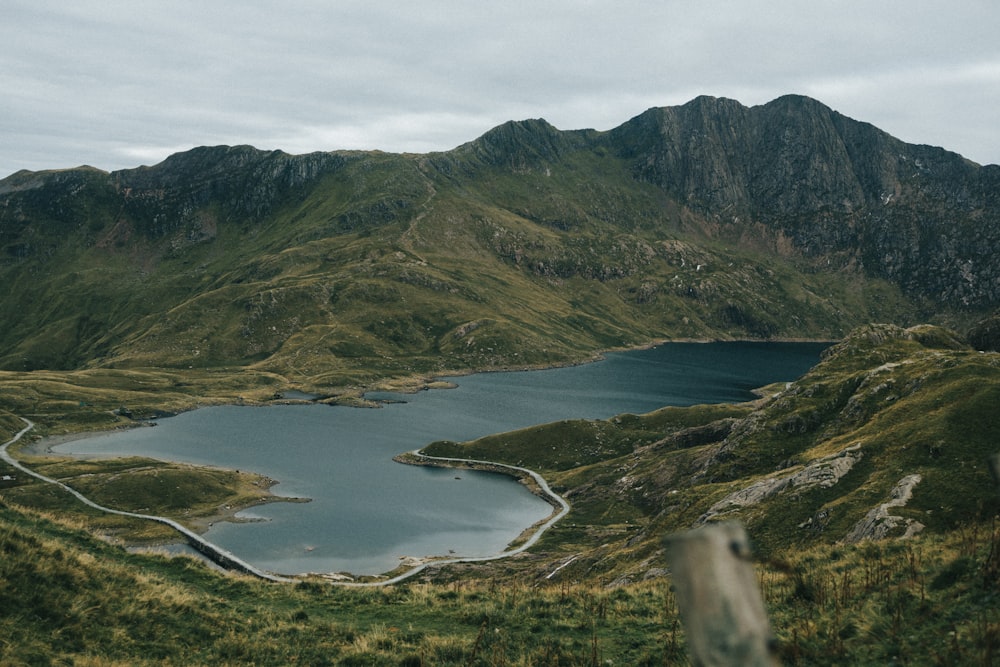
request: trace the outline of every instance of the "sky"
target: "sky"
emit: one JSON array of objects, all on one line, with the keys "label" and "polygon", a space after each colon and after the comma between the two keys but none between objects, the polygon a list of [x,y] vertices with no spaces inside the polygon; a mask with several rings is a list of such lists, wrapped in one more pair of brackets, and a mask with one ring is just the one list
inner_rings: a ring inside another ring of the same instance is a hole
[{"label": "sky", "polygon": [[72,0],[4,0],[0,32],[0,178],[16,171],[66,168],[85,164],[108,170],[155,164],[173,153],[203,145],[246,144],[293,153],[350,149],[421,153],[451,149],[510,119],[544,118],[560,129],[612,129],[651,107],[680,105],[702,94],[732,98],[750,107],[789,93],[808,95],[852,118],[868,122],[905,141],[945,147],[981,164],[1000,163],[1000,3],[995,0],[812,0],[464,0]]}]

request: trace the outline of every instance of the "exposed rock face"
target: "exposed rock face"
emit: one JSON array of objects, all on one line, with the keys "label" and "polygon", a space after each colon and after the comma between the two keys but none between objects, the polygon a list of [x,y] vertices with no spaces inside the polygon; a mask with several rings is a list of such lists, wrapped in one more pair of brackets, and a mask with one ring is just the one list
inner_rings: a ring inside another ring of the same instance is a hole
[{"label": "exposed rock face", "polygon": [[650,448],[666,448],[670,449],[695,447],[724,440],[732,431],[739,420],[735,418],[726,418],[703,425],[685,428],[669,435],[664,439],[653,444]]},{"label": "exposed rock face", "polygon": [[922,479],[919,474],[912,474],[901,479],[893,489],[891,493],[891,500],[878,506],[867,513],[864,519],[858,522],[842,541],[851,545],[866,540],[874,540],[883,539],[893,534],[901,533],[901,537],[909,537],[921,531],[925,527],[920,523],[914,520],[889,514],[890,509],[904,507],[911,497],[913,489]]},{"label": "exposed rock face", "polygon": [[809,98],[788,95],[763,106],[748,108],[730,100],[701,97],[681,107],[651,109],[609,133],[610,143],[631,160],[636,178],[655,184],[684,204],[716,218],[724,231],[738,238],[760,235],[791,239],[800,252],[843,266],[860,265],[870,274],[890,279],[910,292],[971,307],[997,303],[1000,298],[1000,259],[993,250],[1000,241],[1000,166],[981,167],[940,148],[906,144],[868,124],[854,121]]},{"label": "exposed rock face", "polygon": [[748,108],[732,100],[701,97],[681,107],[651,109],[612,132],[636,161],[637,176],[656,183],[691,206],[729,217],[750,216],[778,220],[791,216],[821,213],[835,216],[852,213],[870,205],[886,203],[898,190],[901,180],[914,174],[909,153],[930,154],[967,174],[971,168],[958,155],[906,145],[870,125],[853,121],[808,98],[788,95],[763,106]]},{"label": "exposed rock face", "polygon": [[836,484],[845,476],[862,457],[860,445],[854,445],[835,454],[821,458],[793,473],[761,480],[745,488],[730,494],[710,507],[708,511],[699,518],[698,523],[702,524],[730,512],[754,505],[788,490],[802,491],[814,487],[829,488]]},{"label": "exposed rock face", "polygon": [[559,130],[543,119],[531,119],[522,121],[509,121],[489,131],[476,140],[451,151],[447,156],[454,157],[469,155],[486,164],[519,172],[542,170],[547,166],[554,165],[568,152],[586,147],[588,132],[574,131],[568,132]]},{"label": "exposed rock face", "polygon": [[297,188],[312,183],[320,176],[343,167],[349,159],[339,153],[316,153],[294,157],[279,151],[262,152],[250,146],[218,146],[197,148],[171,156],[158,165],[114,172],[108,176],[123,199],[124,212],[147,227],[153,235],[166,233],[195,216],[206,207],[217,205],[228,214],[256,220],[266,216],[281,199]]},{"label": "exposed rock face", "polygon": [[968,339],[970,344],[976,349],[982,351],[1000,351],[1000,311],[976,324],[968,333]]}]

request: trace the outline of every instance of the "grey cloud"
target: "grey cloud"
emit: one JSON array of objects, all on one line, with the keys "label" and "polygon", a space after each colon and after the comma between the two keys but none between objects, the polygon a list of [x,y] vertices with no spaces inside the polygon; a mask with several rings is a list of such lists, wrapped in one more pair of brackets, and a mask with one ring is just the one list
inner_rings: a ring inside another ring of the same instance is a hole
[{"label": "grey cloud", "polygon": [[246,143],[293,152],[355,148],[421,152],[452,148],[506,120],[543,116],[558,127],[608,129],[652,106],[682,103],[701,93],[734,98],[755,105],[786,93],[807,93],[848,115],[872,123],[905,140],[946,146],[980,162],[1000,162],[1000,141],[993,122],[1000,95],[1000,49],[993,33],[1000,22],[1000,6],[987,2],[862,2],[858,0],[806,4],[790,0],[749,2],[527,1],[484,3],[438,0],[402,4],[380,0],[262,2],[175,2],[87,0],[61,4],[10,0],[0,34],[0,177],[19,169],[61,168],[86,162],[108,170],[157,160],[178,149],[203,144]]}]

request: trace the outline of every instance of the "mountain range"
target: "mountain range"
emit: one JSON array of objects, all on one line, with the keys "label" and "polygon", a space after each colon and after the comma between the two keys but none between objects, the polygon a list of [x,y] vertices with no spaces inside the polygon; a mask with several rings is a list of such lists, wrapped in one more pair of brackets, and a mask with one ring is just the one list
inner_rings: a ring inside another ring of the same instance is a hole
[{"label": "mountain range", "polygon": [[178,368],[244,367],[281,375],[314,390],[366,384],[377,378],[473,368],[520,367],[575,361],[597,350],[667,339],[836,339],[870,321],[935,322],[964,330],[1000,304],[1000,167],[978,165],[944,149],[905,143],[866,123],[852,120],[808,97],[788,96],[751,108],[731,100],[701,96],[682,106],[651,109],[609,131],[560,131],[543,120],[510,121],[451,151],[423,154],[339,151],[294,155],[242,146],[203,147],[173,155],[155,166],[109,172],[91,168],[16,173],[0,181],[0,279],[8,287],[0,298],[0,368],[8,370],[159,367]]}]

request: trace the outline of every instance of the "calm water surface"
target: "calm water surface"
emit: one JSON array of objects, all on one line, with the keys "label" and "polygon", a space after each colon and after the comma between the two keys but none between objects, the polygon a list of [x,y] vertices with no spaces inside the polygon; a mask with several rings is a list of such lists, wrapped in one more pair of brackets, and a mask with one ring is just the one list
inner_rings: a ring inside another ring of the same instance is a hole
[{"label": "calm water surface", "polygon": [[101,435],[60,446],[59,451],[84,455],[137,455],[260,472],[280,481],[274,492],[313,499],[307,504],[278,503],[257,507],[240,515],[262,521],[214,525],[205,537],[261,568],[281,573],[330,572],[377,574],[396,568],[401,557],[437,555],[486,556],[498,554],[525,528],[549,515],[551,507],[510,478],[494,474],[408,466],[393,463],[392,456],[443,439],[461,441],[536,424],[570,418],[606,418],[626,412],[639,414],[665,406],[748,400],[753,389],[772,382],[794,380],[815,364],[824,345],[808,343],[670,343],[646,350],[608,354],[605,360],[580,366],[539,371],[490,373],[450,378],[459,388],[406,395],[375,393],[370,398],[403,401],[372,409],[310,405],[205,408],[161,420],[158,427]]}]

